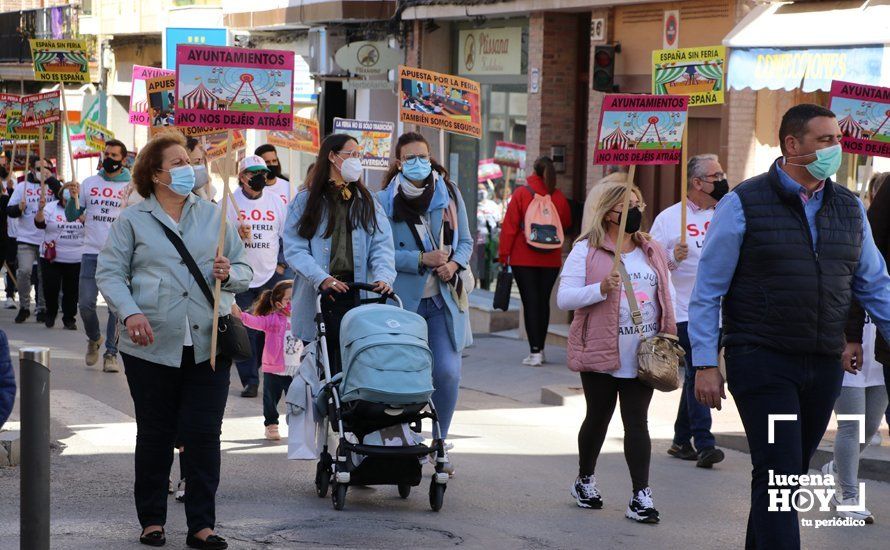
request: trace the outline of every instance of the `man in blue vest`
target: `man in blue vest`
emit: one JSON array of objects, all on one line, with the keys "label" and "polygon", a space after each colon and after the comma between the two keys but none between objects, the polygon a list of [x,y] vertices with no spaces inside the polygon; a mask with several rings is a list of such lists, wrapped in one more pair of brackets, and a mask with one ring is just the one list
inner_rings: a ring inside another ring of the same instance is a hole
[{"label": "man in blue vest", "polygon": [[841,166],[841,132],[833,112],[816,105],[805,104],[792,107],[783,117],[779,133],[782,154],[765,173],[750,179],[731,191],[718,206],[705,241],[689,312],[689,328],[696,371],[695,394],[700,403],[719,409],[725,396],[717,355],[718,318],[722,299],[726,376],[746,432],[753,466],[746,548],[777,550],[800,548],[799,525],[793,499],[784,503],[780,498],[798,489],[770,484],[781,476],[806,474],[830,418],[835,399],[839,396],[844,369],[857,373],[857,364],[841,365],[845,342],[844,330],[851,301],[855,297],[872,316],[882,334],[890,337],[890,281],[884,260],[876,248],[862,204],[853,193],[829,179]]}]

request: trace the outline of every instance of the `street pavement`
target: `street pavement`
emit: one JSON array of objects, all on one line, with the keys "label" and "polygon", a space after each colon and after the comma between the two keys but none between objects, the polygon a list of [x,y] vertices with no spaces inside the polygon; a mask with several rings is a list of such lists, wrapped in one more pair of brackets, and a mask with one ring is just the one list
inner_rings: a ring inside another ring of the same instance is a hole
[{"label": "street pavement", "polygon": [[[439,548],[454,547],[494,549],[605,548],[662,549],[743,547],[751,468],[748,454],[727,450],[725,462],[709,471],[667,456],[678,393],[656,394],[649,417],[653,444],[650,483],[663,521],[658,525],[639,525],[622,517],[631,491],[622,451],[622,428],[616,412],[596,471],[606,504],[600,511],[577,509],[568,492],[577,471],[577,431],[583,416],[583,399],[570,399],[565,406],[540,405],[540,386],[554,384],[579,385],[578,377],[565,369],[565,350],[548,349],[549,364],[537,369],[519,365],[527,349],[522,341],[480,335],[465,358],[461,397],[452,428],[453,458],[458,475],[449,483],[442,512],[430,512],[427,495],[430,471],[408,499],[401,501],[394,487],[350,488],[344,511],[333,511],[330,500],[314,496],[314,462],[286,460],[286,442],[264,441],[260,399],[244,399],[234,370],[222,435],[222,479],[217,500],[217,530],[237,549],[336,548]],[[135,424],[125,376],[83,366],[86,340],[81,331],[49,330],[34,322],[13,325],[14,310],[0,310],[0,325],[9,335],[18,372],[17,347],[42,344],[52,349],[51,413],[54,447],[52,463],[52,548],[90,550],[140,548],[132,495]],[[867,481],[867,504],[877,517],[877,524],[865,527],[801,528],[804,548],[885,549],[890,538],[890,484]],[[19,468],[0,469],[0,548],[19,548]],[[170,498],[167,528],[168,548],[185,548],[185,520],[182,506]],[[715,431],[739,431],[740,425],[731,401],[715,418]],[[17,406],[8,428],[17,428],[19,419]],[[825,519],[828,513],[807,513],[806,518]]]}]

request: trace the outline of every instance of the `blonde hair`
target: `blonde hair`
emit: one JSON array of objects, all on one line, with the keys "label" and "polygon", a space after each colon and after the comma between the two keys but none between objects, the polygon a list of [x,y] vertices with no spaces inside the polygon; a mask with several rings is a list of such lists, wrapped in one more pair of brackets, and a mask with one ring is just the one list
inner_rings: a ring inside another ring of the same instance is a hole
[{"label": "blonde hair", "polygon": [[[616,206],[623,203],[624,194],[626,186],[624,181],[605,181],[593,187],[587,202],[584,216],[588,221],[589,227],[582,227],[582,232],[576,242],[588,240],[588,246],[592,248],[600,248],[603,244],[607,233],[605,215]],[[640,189],[636,185],[632,185],[631,189],[639,201],[641,207],[645,207]],[[637,231],[633,236],[634,241],[641,242],[641,232]]]}]

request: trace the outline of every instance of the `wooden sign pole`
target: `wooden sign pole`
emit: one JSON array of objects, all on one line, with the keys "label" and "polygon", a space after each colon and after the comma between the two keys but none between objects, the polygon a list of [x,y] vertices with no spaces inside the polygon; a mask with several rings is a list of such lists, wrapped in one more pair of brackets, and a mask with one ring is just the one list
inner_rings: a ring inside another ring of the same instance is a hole
[{"label": "wooden sign pole", "polygon": [[[71,135],[70,128],[68,124],[68,112],[66,103],[64,86],[60,85],[60,94],[63,113],[62,118],[62,122],[67,142],[67,147],[69,162],[71,168],[72,180],[77,181],[76,171],[71,141]],[[75,208],[79,210],[79,193],[74,193]]]},{"label": "wooden sign pole", "polygon": [[[231,128],[227,132],[227,143],[226,154],[223,166],[223,194],[221,208],[221,220],[218,235],[217,256],[222,254],[225,241],[227,211],[229,198],[231,194],[229,186],[229,180],[232,170],[230,163],[234,161],[235,157],[233,153],[233,132]],[[222,282],[215,278],[213,315],[212,320],[210,365],[215,371],[216,357],[216,352],[218,340],[219,312],[221,293],[221,286]]]},{"label": "wooden sign pole", "polygon": [[623,206],[617,241],[615,251],[613,265],[613,272],[618,271],[618,265],[621,260],[621,255],[627,218],[627,214],[629,207],[630,197],[632,193],[633,182],[635,175],[636,165],[631,165],[628,171],[623,202]]},{"label": "wooden sign pole", "polygon": [[[27,180],[28,174],[30,167],[30,140],[26,140],[25,162],[24,169],[24,184],[27,185]],[[26,202],[27,194],[23,192],[22,199],[20,205],[20,209],[24,212],[26,206]]]},{"label": "wooden sign pole", "polygon": [[[44,145],[44,128],[42,124],[39,128],[38,162],[42,160],[45,156]],[[41,195],[44,200],[46,199],[45,186],[45,180],[44,173],[42,168],[38,168],[40,176],[40,185]]]},{"label": "wooden sign pole", "polygon": [[289,200],[292,201],[295,194],[295,189],[297,186],[296,180],[297,176],[296,166],[294,160],[294,153],[293,149],[288,148],[289,164],[290,177],[289,188]]},{"label": "wooden sign pole", "polygon": [[688,178],[688,117],[687,122],[684,126],[682,137],[681,164],[681,216],[680,243],[685,245],[687,240],[687,228]]},{"label": "wooden sign pole", "polygon": [[442,167],[447,167],[448,165],[445,158],[445,133],[444,129],[439,129],[439,156],[438,161]]}]

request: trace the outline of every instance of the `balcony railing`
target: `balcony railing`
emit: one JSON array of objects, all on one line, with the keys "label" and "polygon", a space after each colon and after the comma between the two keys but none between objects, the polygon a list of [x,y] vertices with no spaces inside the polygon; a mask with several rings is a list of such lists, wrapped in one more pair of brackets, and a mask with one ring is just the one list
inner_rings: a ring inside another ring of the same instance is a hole
[{"label": "balcony railing", "polygon": [[39,9],[0,13],[0,63],[30,63],[31,53],[28,38],[57,39],[73,38],[77,36],[77,13],[75,6],[68,5]]}]

